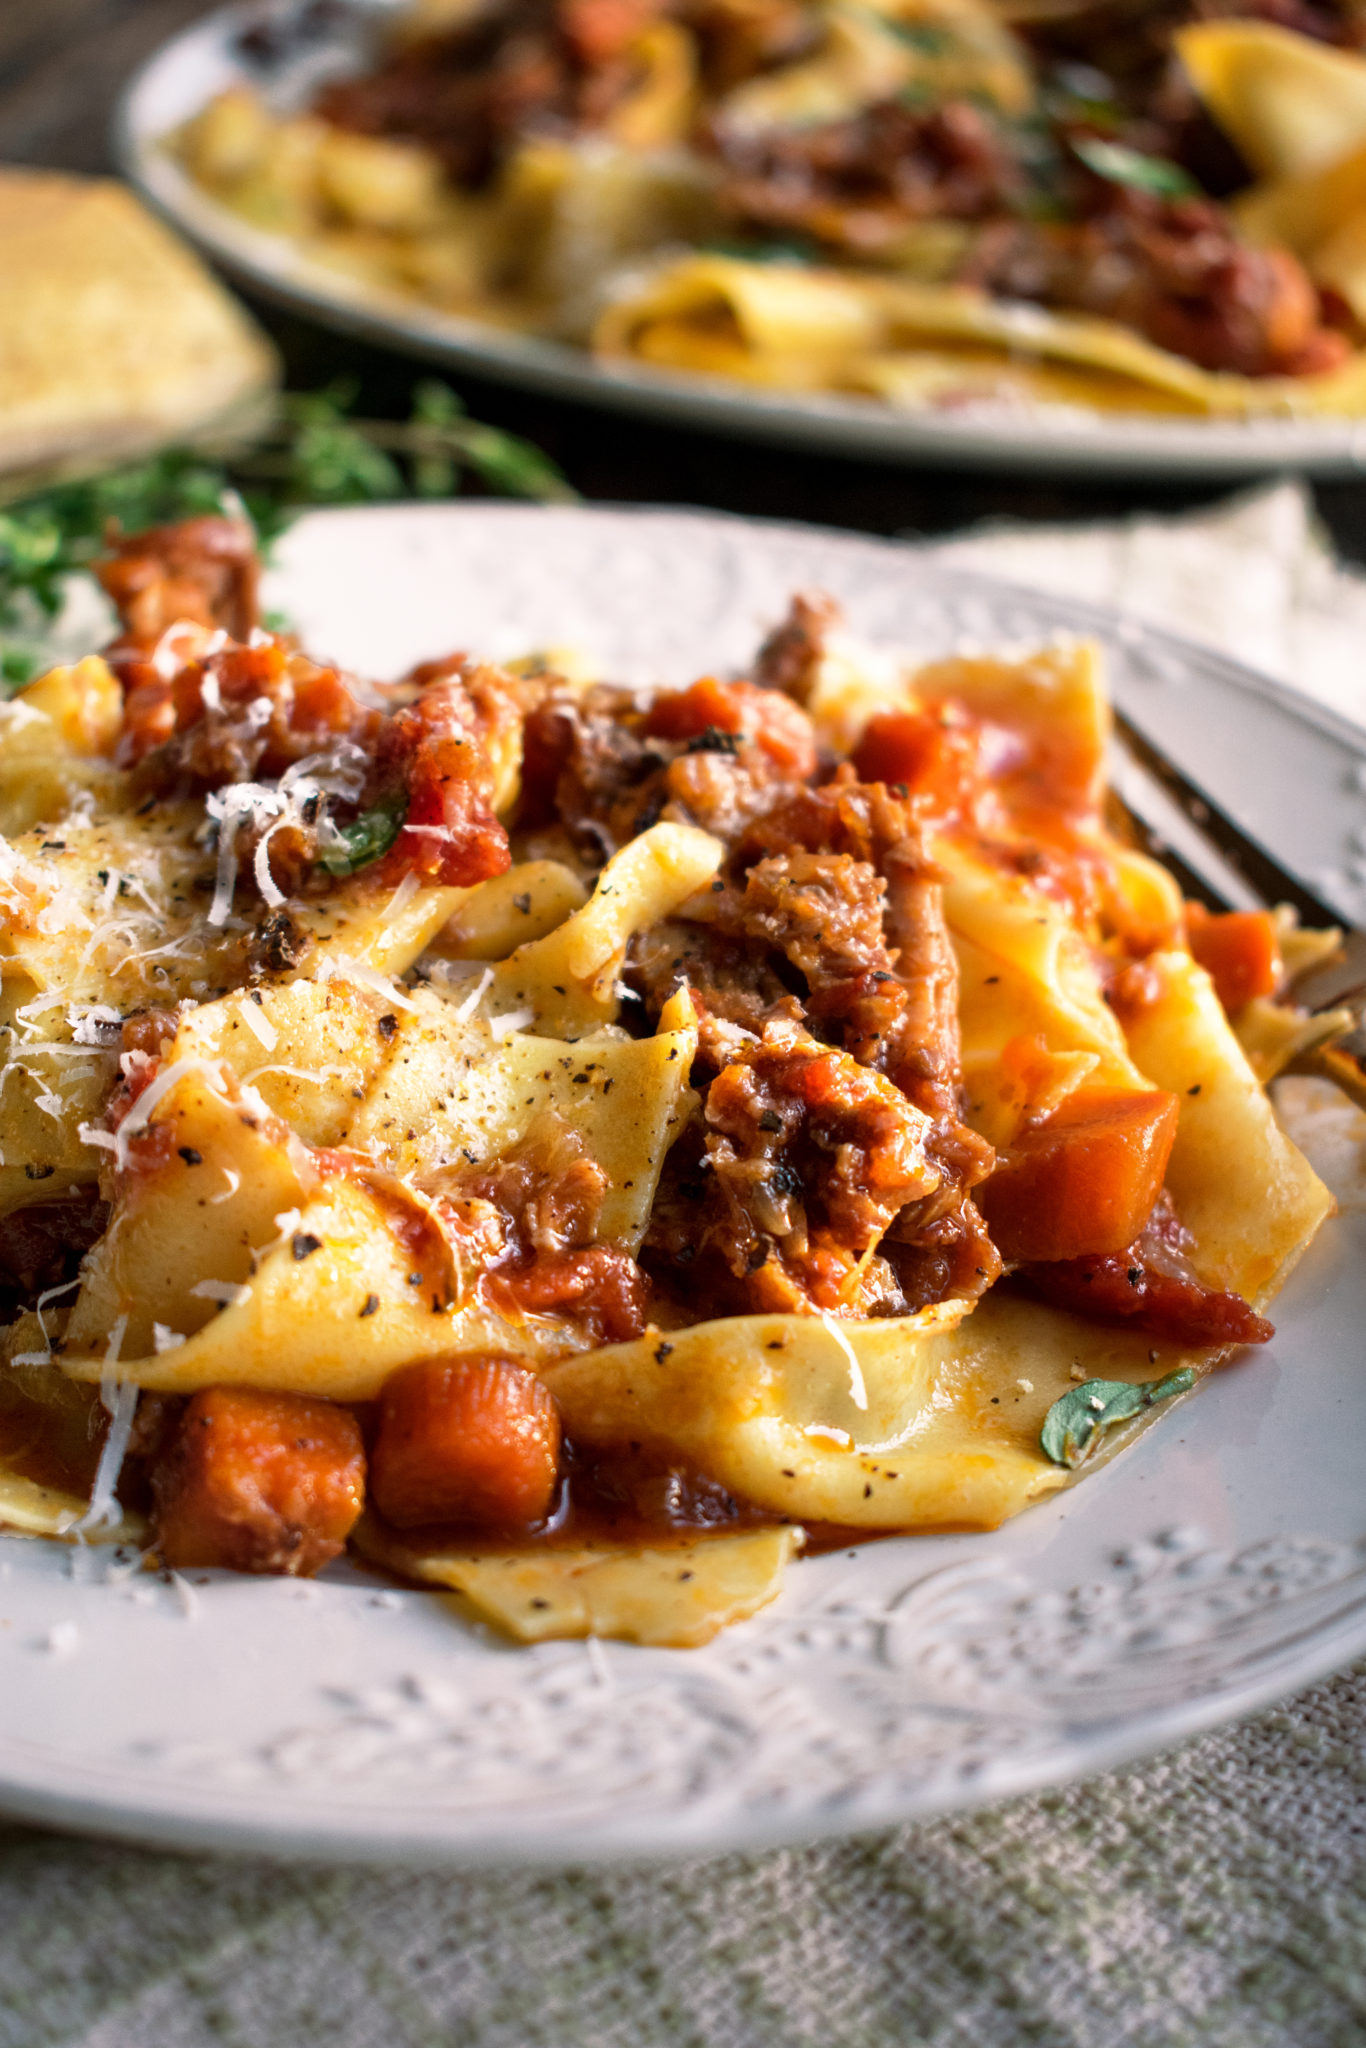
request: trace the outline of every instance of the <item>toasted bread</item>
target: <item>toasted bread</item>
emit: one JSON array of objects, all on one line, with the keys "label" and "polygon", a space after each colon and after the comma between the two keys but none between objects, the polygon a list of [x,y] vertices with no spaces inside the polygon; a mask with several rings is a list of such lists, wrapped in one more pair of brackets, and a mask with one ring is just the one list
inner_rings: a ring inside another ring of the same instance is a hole
[{"label": "toasted bread", "polygon": [[77,459],[130,455],[235,414],[274,384],[278,368],[274,351],[246,313],[194,255],[117,183],[7,166],[0,175],[0,473]]}]

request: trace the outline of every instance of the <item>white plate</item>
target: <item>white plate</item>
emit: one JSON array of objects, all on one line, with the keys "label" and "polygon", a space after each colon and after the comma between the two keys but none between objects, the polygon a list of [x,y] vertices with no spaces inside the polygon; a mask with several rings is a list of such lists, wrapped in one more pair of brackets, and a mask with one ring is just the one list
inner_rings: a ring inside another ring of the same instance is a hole
[{"label": "white plate", "polygon": [[[1033,469],[1099,475],[1148,474],[1215,478],[1295,468],[1326,475],[1356,474],[1366,465],[1366,421],[1291,419],[1248,423],[1116,417],[1059,407],[899,413],[867,399],[773,393],[686,374],[596,363],[577,348],[498,330],[359,283],[305,256],[286,239],[253,228],[205,195],[160,146],[163,137],[229,84],[246,81],[282,107],[303,103],[324,76],[356,68],[373,20],[393,11],[395,0],[252,0],[215,13],[168,42],[135,77],[120,108],[115,141],[124,169],[154,203],[224,267],[261,292],[330,326],[454,368],[600,406],[782,443],[883,461],[935,461],[964,467]],[[280,60],[264,67],[243,56],[239,40],[243,27],[265,20],[288,23],[307,13],[327,21]]]},{"label": "white plate", "polygon": [[[1366,1197],[1322,1232],[1275,1308],[1279,1336],[1208,1384],[1103,1471],[991,1535],[899,1538],[797,1564],[778,1605],[697,1652],[569,1642],[517,1649],[461,1623],[434,1594],[391,1590],[349,1569],[314,1585],[218,1576],[191,1589],[136,1576],[114,1585],[76,1576],[62,1546],[0,1538],[0,1804],[36,1819],[183,1844],[436,1863],[680,1854],[877,1826],[1093,1771],[1252,1708],[1366,1649],[1366,1382]],[[1340,894],[1366,806],[1366,739],[1220,657],[1057,600],[944,570],[891,543],[678,512],[553,510],[474,504],[316,513],[286,535],[270,590],[314,650],[382,674],[458,645],[492,653],[575,640],[623,680],[681,681],[742,658],[796,587],[822,585],[846,602],[854,628],[874,641],[922,650],[1036,644],[1063,631],[1101,631],[1119,701],[1296,863]]]}]

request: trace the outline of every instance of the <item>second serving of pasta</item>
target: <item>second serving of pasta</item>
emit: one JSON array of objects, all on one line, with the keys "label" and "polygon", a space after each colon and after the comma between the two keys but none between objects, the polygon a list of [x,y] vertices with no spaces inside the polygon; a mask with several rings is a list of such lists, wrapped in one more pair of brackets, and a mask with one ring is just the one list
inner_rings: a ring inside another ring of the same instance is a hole
[{"label": "second serving of pasta", "polygon": [[245,32],[242,76],[164,142],[203,194],[337,274],[370,305],[407,298],[476,321],[575,342],[607,361],[797,394],[835,392],[903,408],[1037,408],[1243,419],[1366,410],[1366,25],[1356,0],[646,0],[422,0],[413,9],[375,9],[374,49],[298,101],[287,63],[314,15]]}]

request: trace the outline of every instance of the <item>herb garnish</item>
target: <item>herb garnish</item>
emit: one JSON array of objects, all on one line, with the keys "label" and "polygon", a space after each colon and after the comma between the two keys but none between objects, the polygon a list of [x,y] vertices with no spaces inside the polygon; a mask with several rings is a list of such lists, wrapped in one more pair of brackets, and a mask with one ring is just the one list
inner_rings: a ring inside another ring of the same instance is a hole
[{"label": "herb garnish", "polygon": [[1108,182],[1144,192],[1155,197],[1173,200],[1198,196],[1199,187],[1182,167],[1168,159],[1146,155],[1123,144],[1088,135],[1073,138],[1072,148],[1079,159],[1095,174]]},{"label": "herb garnish", "polygon": [[407,815],[407,796],[401,794],[388,803],[361,813],[352,823],[334,829],[335,835],[325,849],[320,849],[318,859],[325,871],[335,877],[348,877],[382,857],[394,843]]},{"label": "herb garnish", "polygon": [[380,502],[406,494],[430,498],[451,496],[466,471],[497,492],[544,501],[571,502],[576,495],[555,465],[530,442],[467,418],[457,394],[435,379],[424,379],[415,387],[411,417],[406,423],[352,418],[356,385],[339,381],[321,392],[282,396],[271,418],[248,440],[225,446],[178,447],[109,473],[55,484],[0,509],[0,634],[19,636],[0,640],[0,689],[25,683],[45,660],[42,633],[61,611],[67,578],[88,568],[103,551],[111,524],[128,533],[212,512],[248,513],[264,549],[306,505]]},{"label": "herb garnish", "polygon": [[1137,1383],[1092,1379],[1072,1388],[1051,1406],[1043,1423],[1040,1440],[1043,1451],[1054,1462],[1075,1470],[1088,1456],[1101,1432],[1116,1424],[1126,1421],[1158,1402],[1191,1389],[1197,1378],[1192,1368],[1180,1368],[1157,1382]]}]

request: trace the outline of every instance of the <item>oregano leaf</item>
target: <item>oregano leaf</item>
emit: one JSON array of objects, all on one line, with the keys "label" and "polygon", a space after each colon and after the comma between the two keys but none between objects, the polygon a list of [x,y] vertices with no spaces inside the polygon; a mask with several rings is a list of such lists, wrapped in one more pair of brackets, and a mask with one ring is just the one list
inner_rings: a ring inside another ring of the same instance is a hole
[{"label": "oregano leaf", "polygon": [[1165,1399],[1189,1390],[1197,1378],[1192,1368],[1182,1368],[1155,1382],[1132,1382],[1092,1379],[1072,1388],[1050,1407],[1042,1426],[1040,1442],[1046,1457],[1070,1469],[1076,1469],[1089,1455],[1101,1433]]}]

